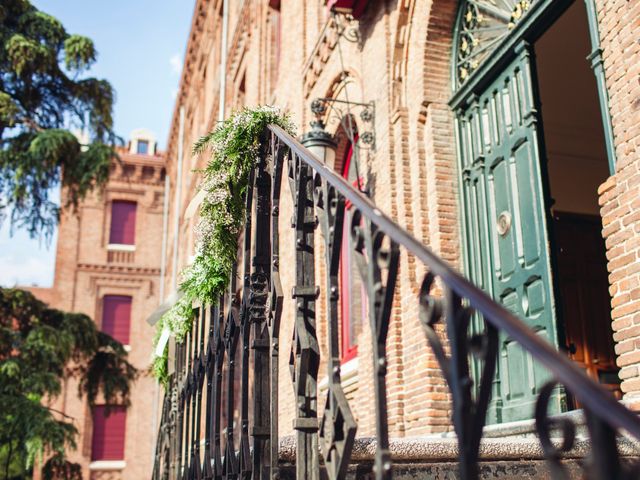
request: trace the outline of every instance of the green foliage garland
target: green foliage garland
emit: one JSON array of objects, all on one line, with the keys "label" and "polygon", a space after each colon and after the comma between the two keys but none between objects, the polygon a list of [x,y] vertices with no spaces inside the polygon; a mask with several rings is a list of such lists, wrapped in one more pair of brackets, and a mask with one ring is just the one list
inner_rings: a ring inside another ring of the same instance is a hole
[{"label": "green foliage garland", "polygon": [[[268,124],[275,124],[293,134],[294,128],[288,115],[282,113],[275,107],[263,106],[252,109],[246,108],[233,114],[229,119],[219,124],[213,131],[199,139],[193,147],[193,154],[200,154],[211,149],[212,156],[206,168],[202,172],[204,178],[200,187],[206,194],[200,208],[200,222],[196,228],[197,238],[196,256],[192,264],[182,272],[183,279],[180,288],[184,294],[173,307],[162,316],[157,326],[156,343],[164,329],[169,329],[178,342],[182,342],[191,328],[193,317],[192,306],[194,302],[205,304],[215,304],[228,286],[236,258],[238,236],[245,221],[245,199],[251,170],[256,166],[260,148],[260,140]],[[162,384],[167,384],[167,347],[162,354],[154,359],[153,372]]]}]

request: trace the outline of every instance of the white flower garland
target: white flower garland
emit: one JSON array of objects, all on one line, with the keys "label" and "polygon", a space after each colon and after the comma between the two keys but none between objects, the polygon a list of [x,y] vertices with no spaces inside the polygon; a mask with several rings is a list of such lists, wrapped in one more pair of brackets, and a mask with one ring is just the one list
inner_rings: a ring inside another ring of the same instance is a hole
[{"label": "white flower garland", "polygon": [[295,130],[287,114],[282,114],[278,108],[270,106],[262,106],[254,109],[244,109],[235,113],[211,132],[200,139],[194,146],[194,155],[209,150],[213,153],[206,169],[202,171],[203,179],[199,189],[206,192],[199,211],[201,218],[195,229],[196,239],[196,254],[193,264],[184,270],[180,287],[184,295],[159,320],[154,341],[157,356],[154,360],[153,372],[161,383],[166,384],[168,379],[167,368],[167,345],[157,345],[160,339],[166,340],[172,334],[180,344],[191,329],[193,318],[192,303],[213,304],[217,302],[227,287],[236,257],[238,235],[245,220],[245,197],[250,172],[259,161],[260,139],[268,124],[276,124],[292,134]]}]

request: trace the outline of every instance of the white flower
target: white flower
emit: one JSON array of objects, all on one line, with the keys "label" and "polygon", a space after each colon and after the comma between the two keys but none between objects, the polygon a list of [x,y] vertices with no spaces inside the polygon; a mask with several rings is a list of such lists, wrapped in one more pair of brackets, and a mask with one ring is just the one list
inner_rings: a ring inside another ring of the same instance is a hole
[{"label": "white flower", "polygon": [[212,190],[207,191],[206,199],[210,204],[215,205],[225,202],[229,196],[228,190],[223,189],[218,189]]}]

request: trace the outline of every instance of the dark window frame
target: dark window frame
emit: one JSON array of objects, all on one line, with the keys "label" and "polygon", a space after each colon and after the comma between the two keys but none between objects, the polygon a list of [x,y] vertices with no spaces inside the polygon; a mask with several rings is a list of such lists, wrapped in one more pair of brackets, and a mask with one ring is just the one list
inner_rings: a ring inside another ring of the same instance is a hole
[{"label": "dark window frame", "polygon": [[[137,140],[136,149],[136,153],[139,155],[149,155],[150,147],[151,146],[149,141],[147,140]],[[145,145],[144,151],[141,151],[141,145]]]}]

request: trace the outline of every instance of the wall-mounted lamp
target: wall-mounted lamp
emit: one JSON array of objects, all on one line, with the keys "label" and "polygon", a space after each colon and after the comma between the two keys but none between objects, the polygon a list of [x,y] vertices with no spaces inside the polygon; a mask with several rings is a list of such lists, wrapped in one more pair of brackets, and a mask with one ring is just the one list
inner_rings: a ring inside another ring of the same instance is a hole
[{"label": "wall-mounted lamp", "polygon": [[311,130],[303,135],[300,142],[313,153],[317,157],[327,165],[334,165],[337,146],[337,143],[332,135],[324,129],[326,127],[320,118],[318,118],[310,123]]}]

